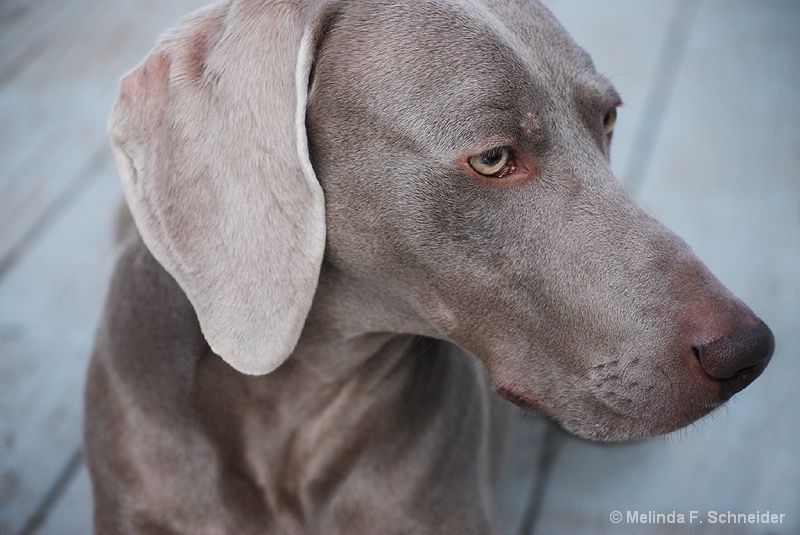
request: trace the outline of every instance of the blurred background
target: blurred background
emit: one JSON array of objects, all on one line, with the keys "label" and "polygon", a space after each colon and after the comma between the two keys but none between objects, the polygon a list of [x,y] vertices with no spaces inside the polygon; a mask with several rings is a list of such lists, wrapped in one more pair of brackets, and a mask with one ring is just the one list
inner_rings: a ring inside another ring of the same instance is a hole
[{"label": "blurred background", "polygon": [[[800,4],[795,0],[615,0],[611,1],[549,0],[548,5],[624,97],[611,155],[615,172],[646,208],[681,235],[720,278],[773,328],[777,341],[776,355],[762,377],[712,416],[669,436],[620,445],[598,445],[568,437],[540,418],[526,417],[515,444],[498,500],[503,534],[677,534],[800,534],[800,394],[800,138]],[[0,0],[0,535],[90,533],[90,489],[81,451],[81,399],[86,364],[114,257],[113,220],[121,193],[104,129],[120,75],[142,59],[160,32],[204,0]],[[708,512],[785,514],[782,524],[709,524]],[[627,511],[666,513],[699,514],[693,525],[627,524]],[[614,510],[624,515],[620,525],[610,521]]]}]

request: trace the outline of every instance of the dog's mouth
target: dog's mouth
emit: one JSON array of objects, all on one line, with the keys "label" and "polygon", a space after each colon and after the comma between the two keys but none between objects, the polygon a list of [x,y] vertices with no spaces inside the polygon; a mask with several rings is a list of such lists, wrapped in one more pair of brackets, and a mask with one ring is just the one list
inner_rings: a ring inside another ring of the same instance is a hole
[{"label": "dog's mouth", "polygon": [[495,390],[502,398],[528,411],[538,411],[542,410],[542,405],[533,399],[531,398],[517,393],[508,388],[499,385]]}]

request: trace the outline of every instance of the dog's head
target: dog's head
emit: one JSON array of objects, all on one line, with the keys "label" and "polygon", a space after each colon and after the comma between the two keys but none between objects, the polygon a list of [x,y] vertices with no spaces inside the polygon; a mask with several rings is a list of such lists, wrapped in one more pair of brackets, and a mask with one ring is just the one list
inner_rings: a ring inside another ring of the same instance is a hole
[{"label": "dog's head", "polygon": [[519,405],[543,410],[577,435],[598,439],[621,439],[670,431],[703,416],[750,383],[767,366],[774,344],[770,330],[713,277],[682,241],[647,214],[628,195],[610,172],[608,157],[619,95],[543,6],[523,0],[397,3],[370,0],[319,3],[235,1],[214,6],[183,20],[124,81],[110,128],[128,202],[146,245],[188,294],[211,348],[243,373],[269,373],[291,354],[313,302],[322,261],[381,308],[356,312],[362,331],[419,333],[453,341],[483,361],[498,392]]}]

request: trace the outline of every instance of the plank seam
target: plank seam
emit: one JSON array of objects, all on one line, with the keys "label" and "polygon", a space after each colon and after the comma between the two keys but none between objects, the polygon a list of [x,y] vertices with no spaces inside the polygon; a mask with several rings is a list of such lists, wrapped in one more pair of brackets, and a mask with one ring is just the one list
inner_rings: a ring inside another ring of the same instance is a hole
[{"label": "plank seam", "polygon": [[675,4],[663,44],[659,52],[655,74],[643,108],[643,112],[633,142],[627,167],[622,181],[635,196],[640,189],[652,157],[654,150],[685,54],[701,0],[678,0]]},{"label": "plank seam", "polygon": [[33,513],[28,519],[24,526],[18,535],[34,535],[43,524],[54,507],[62,497],[82,466],[84,461],[84,457],[82,449],[79,446],[73,453],[51,487]]},{"label": "plank seam", "polygon": [[94,172],[100,168],[109,155],[104,142],[97,148],[89,159],[89,163],[67,185],[22,235],[17,241],[0,260],[0,283],[13,267],[52,225],[60,215],[76,202],[80,195],[88,186],[94,177]]},{"label": "plank seam", "polygon": [[539,454],[536,474],[529,494],[528,505],[525,510],[519,529],[519,535],[528,535],[533,533],[539,518],[544,499],[546,489],[557,454],[560,449],[564,439],[563,432],[552,423],[545,432],[542,449]]}]

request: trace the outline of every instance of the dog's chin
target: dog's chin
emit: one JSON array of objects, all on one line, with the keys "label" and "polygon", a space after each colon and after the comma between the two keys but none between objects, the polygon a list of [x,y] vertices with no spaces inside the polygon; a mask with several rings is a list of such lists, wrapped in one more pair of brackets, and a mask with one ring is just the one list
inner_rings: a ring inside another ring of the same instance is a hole
[{"label": "dog's chin", "polygon": [[546,408],[542,402],[530,396],[503,386],[496,386],[495,390],[499,396],[524,410],[544,415],[566,432],[579,438],[597,442],[626,442],[645,439],[671,433],[696,422],[719,407],[722,403],[711,403],[697,406],[692,409],[672,414],[663,412],[646,417],[635,418],[631,416],[626,416],[601,405],[592,403],[582,411],[573,407],[567,416],[561,415],[559,411]]},{"label": "dog's chin", "polygon": [[578,418],[573,415],[571,418],[561,418],[557,415],[549,415],[560,427],[569,433],[583,439],[599,442],[626,442],[645,439],[667,434],[681,429],[696,422],[720,406],[718,403],[696,407],[689,411],[670,414],[659,413],[637,418],[627,418],[618,414],[587,414],[585,418]]}]

